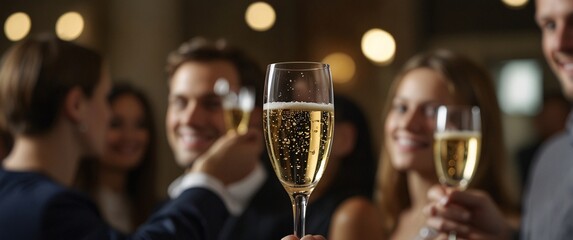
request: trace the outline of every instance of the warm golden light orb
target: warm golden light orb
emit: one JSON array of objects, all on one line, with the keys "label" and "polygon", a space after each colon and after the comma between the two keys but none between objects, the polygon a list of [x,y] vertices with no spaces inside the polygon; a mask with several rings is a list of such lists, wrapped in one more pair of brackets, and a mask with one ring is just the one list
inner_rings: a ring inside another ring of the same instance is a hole
[{"label": "warm golden light orb", "polygon": [[7,38],[11,41],[18,41],[22,39],[27,36],[30,31],[31,27],[31,22],[30,18],[26,13],[22,12],[17,12],[10,15],[6,20],[4,26],[4,31]]},{"label": "warm golden light orb", "polygon": [[394,58],[395,53],[396,49],[396,43],[393,36],[389,33],[381,29],[375,29],[370,30],[363,35],[361,45],[363,54],[369,59],[375,63],[381,65],[386,65],[392,62]]},{"label": "warm golden light orb", "polygon": [[503,3],[507,6],[511,8],[520,8],[524,6],[528,3],[528,0],[502,0]]},{"label": "warm golden light orb", "polygon": [[63,40],[70,41],[75,39],[79,37],[83,31],[84,27],[84,22],[83,18],[79,13],[75,12],[68,12],[59,17],[56,24],[56,33],[59,38]]},{"label": "warm golden light orb", "polygon": [[344,53],[336,52],[330,54],[323,59],[323,62],[329,64],[331,67],[331,71],[334,82],[339,83],[346,83],[352,80],[355,74],[356,69],[356,65],[354,60],[348,55]]},{"label": "warm golden light orb", "polygon": [[256,31],[266,31],[270,29],[274,24],[276,19],[276,15],[275,11],[272,6],[267,3],[263,2],[253,2],[247,9],[245,15],[245,19],[249,27]]}]

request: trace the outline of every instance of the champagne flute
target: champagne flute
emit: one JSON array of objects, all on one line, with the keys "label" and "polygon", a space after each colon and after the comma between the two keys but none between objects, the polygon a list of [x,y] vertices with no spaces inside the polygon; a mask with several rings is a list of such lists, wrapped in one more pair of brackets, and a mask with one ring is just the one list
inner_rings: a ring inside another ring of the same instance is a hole
[{"label": "champagne flute", "polygon": [[282,185],[290,196],[293,208],[294,226],[294,235],[300,238],[305,235],[305,217],[308,198],[322,176],[330,154],[334,125],[333,85],[329,65],[315,62],[286,62],[270,64],[267,69],[264,94],[263,121],[265,141],[273,168]]},{"label": "champagne flute", "polygon": [[225,123],[228,131],[233,131],[243,135],[248,131],[250,116],[255,104],[255,91],[253,87],[241,87],[238,92],[232,91],[230,90],[228,80],[221,78],[216,81],[214,87],[214,91],[222,100],[222,105],[224,112]]},{"label": "champagne flute", "polygon": [[[440,184],[461,190],[465,190],[473,177],[479,161],[481,144],[481,119],[479,106],[457,106],[451,105],[438,107],[436,118],[436,127],[434,135],[434,155],[435,165]],[[456,232],[450,232],[448,239],[452,240],[456,238]]]}]

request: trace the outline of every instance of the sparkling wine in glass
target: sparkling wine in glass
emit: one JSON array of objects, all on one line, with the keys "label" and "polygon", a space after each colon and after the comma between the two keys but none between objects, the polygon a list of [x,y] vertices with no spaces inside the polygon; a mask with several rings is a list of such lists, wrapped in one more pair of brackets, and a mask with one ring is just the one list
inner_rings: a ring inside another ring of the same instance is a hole
[{"label": "sparkling wine in glass", "polygon": [[305,235],[305,217],[308,198],[322,176],[328,161],[332,142],[334,123],[333,87],[329,65],[315,62],[287,62],[268,65],[264,92],[263,121],[265,141],[272,165],[277,176],[290,197],[292,202],[294,219],[294,234],[300,238]]},{"label": "sparkling wine in glass", "polygon": [[216,81],[214,88],[215,93],[221,97],[224,114],[225,123],[228,131],[233,131],[243,135],[248,131],[250,116],[255,104],[255,91],[253,87],[241,87],[238,92],[230,90],[228,80],[221,78]]},{"label": "sparkling wine in glass", "polygon": [[[440,183],[443,185],[456,188],[461,190],[465,190],[472,179],[479,162],[481,143],[481,122],[480,109],[476,106],[457,106],[452,105],[438,107],[436,118],[436,127],[434,135],[434,154],[435,166]],[[450,232],[448,239],[456,239],[456,232]]]}]

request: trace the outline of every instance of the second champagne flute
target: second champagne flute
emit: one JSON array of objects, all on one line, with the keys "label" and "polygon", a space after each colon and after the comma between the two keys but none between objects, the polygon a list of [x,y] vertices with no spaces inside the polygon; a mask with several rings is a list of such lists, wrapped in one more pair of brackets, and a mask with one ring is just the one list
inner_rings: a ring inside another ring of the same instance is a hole
[{"label": "second champagne flute", "polygon": [[[434,135],[434,155],[435,165],[440,184],[450,187],[456,188],[460,190],[465,190],[468,186],[477,168],[479,161],[481,145],[481,120],[480,109],[476,106],[441,106],[437,108],[436,121],[436,127]],[[456,232],[450,232],[448,239],[452,240],[456,239]]]},{"label": "second champagne flute", "polygon": [[294,225],[294,234],[300,238],[305,235],[305,217],[308,198],[322,176],[328,161],[332,142],[334,123],[333,86],[329,65],[315,62],[287,62],[268,65],[264,92],[263,121],[264,135],[267,148],[274,170],[283,186],[290,196],[293,205]]},{"label": "second champagne flute", "polygon": [[255,104],[255,92],[254,88],[246,87],[242,87],[238,93],[232,92],[226,95],[223,99],[223,105],[225,116],[225,120],[227,127],[228,131],[234,131],[240,134],[244,134],[248,131],[250,116]]}]

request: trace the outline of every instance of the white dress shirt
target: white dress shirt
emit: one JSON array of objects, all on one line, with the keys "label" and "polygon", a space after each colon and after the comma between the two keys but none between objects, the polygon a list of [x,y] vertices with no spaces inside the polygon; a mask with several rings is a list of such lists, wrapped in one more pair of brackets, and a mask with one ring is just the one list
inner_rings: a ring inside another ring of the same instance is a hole
[{"label": "white dress shirt", "polygon": [[266,179],[267,175],[260,163],[255,166],[254,170],[241,180],[225,187],[221,181],[207,174],[195,172],[187,173],[174,180],[170,185],[168,189],[168,193],[171,199],[177,198],[183,191],[193,187],[202,187],[212,191],[222,199],[231,214],[237,216],[241,214],[247,206],[252,197],[263,184]]}]

